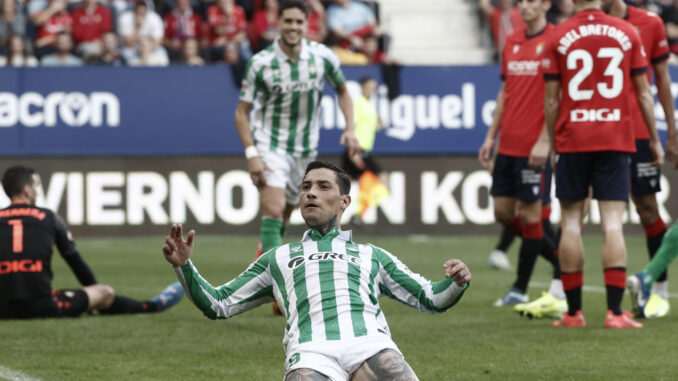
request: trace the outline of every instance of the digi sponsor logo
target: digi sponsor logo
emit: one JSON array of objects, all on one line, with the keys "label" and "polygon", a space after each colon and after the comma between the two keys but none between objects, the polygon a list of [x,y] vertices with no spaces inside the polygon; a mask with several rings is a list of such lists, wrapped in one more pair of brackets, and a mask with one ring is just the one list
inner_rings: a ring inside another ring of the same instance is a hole
[{"label": "digi sponsor logo", "polygon": [[41,260],[36,260],[27,259],[23,260],[0,261],[0,275],[3,275],[11,273],[28,272],[43,272],[43,264]]},{"label": "digi sponsor logo", "polygon": [[588,110],[584,109],[577,109],[571,110],[570,114],[570,118],[571,122],[615,122],[621,120],[621,114],[620,109],[614,109],[612,110],[605,108],[601,109],[592,109]]},{"label": "digi sponsor logo", "polygon": [[80,92],[55,92],[45,95],[35,92],[27,92],[19,95],[8,92],[0,92],[0,127],[13,127],[20,124],[26,127],[54,127],[60,122],[71,127],[79,127],[87,125],[94,127],[106,126],[111,127],[117,127],[120,123],[120,103],[116,95],[108,92],[93,92],[88,95]]},{"label": "digi sponsor logo", "polygon": [[[312,261],[329,260],[341,262],[349,262],[360,267],[362,260],[358,257],[345,254],[341,254],[330,252],[321,252],[319,253],[315,253],[308,256],[308,261]],[[305,262],[305,257],[296,257],[291,259],[288,263],[288,268],[293,269],[299,266]]]},{"label": "digi sponsor logo", "polygon": [[520,61],[510,61],[507,63],[508,75],[525,76],[535,76],[539,74],[539,69],[540,61],[522,60]]}]

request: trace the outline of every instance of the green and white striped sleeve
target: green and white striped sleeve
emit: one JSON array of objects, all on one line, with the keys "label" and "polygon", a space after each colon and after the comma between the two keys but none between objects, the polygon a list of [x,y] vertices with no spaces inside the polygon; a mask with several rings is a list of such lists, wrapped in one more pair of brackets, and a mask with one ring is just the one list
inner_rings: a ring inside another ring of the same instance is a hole
[{"label": "green and white striped sleeve", "polygon": [[272,277],[270,272],[269,263],[271,256],[276,252],[272,251],[261,257],[233,280],[219,287],[215,288],[200,275],[191,260],[185,265],[173,268],[188,298],[210,319],[225,319],[246,311],[265,303],[273,300]]},{"label": "green and white striped sleeve", "polygon": [[318,44],[319,48],[319,53],[322,58],[324,66],[324,77],[328,80],[330,84],[335,90],[342,86],[346,81],[340,66],[340,61],[337,55],[330,49],[324,45]]},{"label": "green and white striped sleeve", "polygon": [[239,97],[240,100],[249,103],[254,103],[261,86],[261,76],[263,67],[255,61],[258,57],[257,55],[249,60],[244,73]]},{"label": "green and white striped sleeve", "polygon": [[436,313],[445,312],[459,301],[469,285],[459,286],[450,278],[437,282],[430,281],[418,274],[413,272],[397,258],[385,250],[372,246],[376,257],[380,265],[379,272],[380,281],[379,288],[382,293],[402,303],[428,313]]}]

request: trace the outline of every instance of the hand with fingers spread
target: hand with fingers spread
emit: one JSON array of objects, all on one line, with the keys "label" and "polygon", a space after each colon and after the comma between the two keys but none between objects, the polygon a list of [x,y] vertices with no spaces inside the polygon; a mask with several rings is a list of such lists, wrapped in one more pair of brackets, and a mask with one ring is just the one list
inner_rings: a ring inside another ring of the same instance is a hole
[{"label": "hand with fingers spread", "polygon": [[182,266],[188,262],[194,246],[194,240],[195,232],[193,229],[188,233],[186,242],[183,239],[183,226],[180,224],[173,224],[169,234],[166,238],[165,243],[162,248],[163,253],[167,261],[175,267]]},{"label": "hand with fingers spread", "polygon": [[471,274],[467,266],[461,261],[457,259],[451,259],[442,264],[445,271],[445,278],[452,278],[458,286],[463,286],[471,280]]}]

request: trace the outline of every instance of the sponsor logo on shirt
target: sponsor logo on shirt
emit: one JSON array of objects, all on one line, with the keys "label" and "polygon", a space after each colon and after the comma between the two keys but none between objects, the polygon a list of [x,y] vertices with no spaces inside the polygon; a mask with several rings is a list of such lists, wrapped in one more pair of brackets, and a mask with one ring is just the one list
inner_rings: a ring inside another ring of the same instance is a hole
[{"label": "sponsor logo on shirt", "polygon": [[310,261],[331,260],[337,262],[349,262],[359,266],[361,264],[362,260],[358,257],[345,254],[341,254],[330,252],[322,252],[311,254],[308,258],[302,257],[296,257],[291,259],[288,263],[288,268],[293,269],[300,266],[302,264],[307,260]]},{"label": "sponsor logo on shirt", "polygon": [[508,75],[527,76],[536,76],[539,74],[539,70],[540,62],[535,60],[523,60],[519,61],[509,61],[507,64]]},{"label": "sponsor logo on shirt", "polygon": [[588,110],[584,109],[577,109],[571,110],[570,115],[570,122],[615,122],[621,120],[621,113],[620,109],[615,109],[611,110],[607,108],[600,109],[592,109]]},{"label": "sponsor logo on shirt", "polygon": [[12,273],[27,272],[43,272],[43,264],[41,260],[36,260],[27,259],[23,260],[1,261],[0,264],[0,275]]}]

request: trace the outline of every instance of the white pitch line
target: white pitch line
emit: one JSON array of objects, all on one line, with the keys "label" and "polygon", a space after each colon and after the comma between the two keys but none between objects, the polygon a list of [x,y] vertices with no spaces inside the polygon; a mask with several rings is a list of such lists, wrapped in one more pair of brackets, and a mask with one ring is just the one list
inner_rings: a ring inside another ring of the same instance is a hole
[{"label": "white pitch line", "polygon": [[0,379],[11,381],[42,381],[41,379],[32,377],[22,372],[11,369],[0,365]]},{"label": "white pitch line", "polygon": [[[596,286],[588,286],[584,285],[583,288],[584,291],[598,293],[606,293],[606,289],[602,287]],[[536,282],[530,282],[529,286],[534,286],[547,289],[550,287],[550,283]],[[678,294],[674,293],[669,293],[669,298],[674,298],[678,299]]]}]

